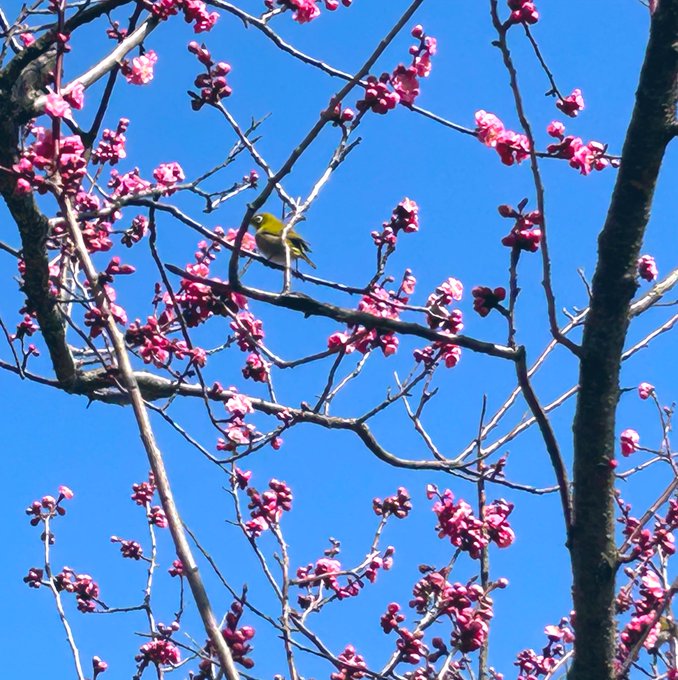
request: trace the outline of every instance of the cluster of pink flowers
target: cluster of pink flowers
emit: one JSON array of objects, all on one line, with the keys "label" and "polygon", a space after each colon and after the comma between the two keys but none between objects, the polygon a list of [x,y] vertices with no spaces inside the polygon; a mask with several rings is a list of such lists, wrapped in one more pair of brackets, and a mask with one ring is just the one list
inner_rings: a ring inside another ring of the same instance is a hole
[{"label": "cluster of pink flowers", "polygon": [[44,575],[43,569],[35,567],[31,567],[26,576],[21,580],[31,588],[38,589],[43,583],[42,579]]},{"label": "cluster of pink flowers", "polygon": [[[56,154],[56,147],[51,131],[42,127],[33,127],[31,133],[35,136],[35,140],[22,154],[18,162],[11,167],[17,178],[15,193],[23,195],[36,191],[42,195],[48,191],[50,183],[54,186],[58,185],[67,195],[76,195],[86,171],[87,162],[84,157],[84,144],[78,135],[60,137],[58,157]],[[52,175],[54,169],[58,174],[57,178]]]},{"label": "cluster of pink flowers", "polygon": [[[431,69],[431,57],[437,52],[437,42],[435,38],[426,35],[422,26],[417,24],[412,30],[412,36],[419,40],[419,44],[411,46],[409,52],[413,57],[412,63],[408,66],[399,64],[390,76],[390,83],[398,97],[398,103],[410,106],[414,104],[420,93],[419,78],[429,76]],[[390,109],[393,98],[386,94],[386,99]],[[385,113],[381,108],[377,109],[373,108],[377,113]],[[366,100],[370,98],[366,92]]]},{"label": "cluster of pink flowers", "polygon": [[[126,334],[126,340],[132,347],[140,347],[140,355],[145,362],[161,367],[167,366],[173,356],[182,359],[188,357],[196,366],[204,366],[207,356],[204,350],[198,347],[189,348],[184,340],[170,339],[167,335],[172,324],[176,319],[177,311],[174,307],[174,302],[168,293],[162,294],[157,286],[155,304],[163,303],[164,307],[163,311],[147,318],[146,324],[141,324],[139,319],[131,324]],[[225,283],[217,294],[211,286],[183,278],[174,298],[179,306],[179,310],[187,326],[194,327],[202,323],[214,314],[224,315],[246,308],[247,302],[243,296],[232,293]],[[221,247],[217,240],[209,244],[203,241],[199,243],[196,258],[197,262],[186,266],[187,272],[206,279],[210,277],[209,265]],[[223,231],[219,228],[215,229],[221,237]],[[218,278],[212,278],[215,283],[222,283]],[[145,223],[141,225],[145,229]]]},{"label": "cluster of pink flowers", "polygon": [[[630,589],[622,589],[622,610],[626,605],[624,595],[631,601],[633,608],[630,620],[624,627],[619,636],[619,644],[617,650],[617,661],[622,663],[643,635],[647,634],[642,646],[647,650],[651,650],[656,646],[661,630],[661,623],[658,619],[657,612],[663,608],[666,591],[658,575],[651,569],[642,566],[637,598],[632,599]],[[647,633],[648,626],[652,626],[651,630]]]},{"label": "cluster of pink flowers", "polygon": [[[253,408],[248,397],[237,393],[233,386],[229,391],[231,395],[225,402],[225,408],[229,415],[225,430],[226,439],[218,438],[216,450],[230,452],[235,451],[238,446],[250,446],[254,439],[260,435],[253,425],[244,421],[246,415],[253,412]],[[212,393],[216,395],[223,390],[217,382],[212,389]],[[240,488],[246,488],[246,484]]]},{"label": "cluster of pink flowers", "polygon": [[63,485],[59,487],[59,494],[57,498],[50,495],[46,495],[40,500],[35,500],[26,508],[25,513],[31,517],[30,522],[30,526],[36,526],[42,522],[57,515],[63,517],[66,513],[66,509],[61,504],[63,500],[71,500],[75,494],[67,487]]},{"label": "cluster of pink flowers", "polygon": [[116,164],[122,159],[126,158],[126,138],[125,134],[129,125],[129,120],[121,117],[115,130],[105,129],[102,134],[102,138],[97,146],[92,152],[92,162],[95,164],[103,164],[108,163],[112,166]]},{"label": "cluster of pink flowers", "polygon": [[157,526],[160,528],[166,528],[168,525],[168,521],[166,515],[164,511],[161,507],[156,505],[151,507],[148,511],[148,520],[150,524]]},{"label": "cluster of pink flowers", "polygon": [[[98,212],[102,207],[99,197],[92,193],[88,193],[80,191],[76,194],[73,205],[79,216],[80,229],[87,249],[89,253],[106,252],[114,246],[111,237],[113,223],[121,216],[118,211],[111,212],[108,217],[94,217],[87,219],[84,215]],[[65,222],[59,222],[53,226],[51,237],[56,240],[57,248],[60,240],[67,235]]]},{"label": "cluster of pink flowers", "polygon": [[548,676],[566,652],[565,645],[571,644],[574,640],[574,634],[571,627],[570,622],[567,618],[563,618],[558,625],[546,625],[544,632],[548,639],[548,643],[539,654],[532,649],[526,649],[520,652],[515,663],[519,670],[518,680],[536,680],[541,676]]},{"label": "cluster of pink flowers", "polygon": [[[306,609],[314,602],[322,598],[322,588],[326,588],[332,591],[339,600],[357,596],[365,584],[365,579],[371,583],[376,581],[379,570],[389,571],[392,566],[395,548],[389,546],[380,554],[373,555],[367,564],[357,570],[348,570],[343,568],[341,562],[333,556],[328,556],[318,559],[315,564],[310,564],[298,568],[296,573],[297,579],[296,585],[304,589],[304,593],[297,596],[300,607]],[[337,551],[328,551],[334,556]]]},{"label": "cluster of pink flowers", "polygon": [[508,547],[513,543],[515,535],[507,519],[513,509],[513,504],[501,499],[486,505],[483,518],[476,518],[471,507],[464,499],[455,502],[453,493],[447,488],[441,495],[435,485],[429,485],[426,492],[429,499],[437,498],[433,508],[438,520],[436,528],[439,538],[448,537],[453,545],[470,554],[473,559],[478,559],[483,549],[493,542],[500,548]]},{"label": "cluster of pink flowers", "polygon": [[156,638],[144,644],[140,647],[140,653],[135,657],[138,662],[144,663],[152,663],[158,666],[163,665],[177,665],[181,660],[180,650],[170,639],[164,638]]},{"label": "cluster of pink flowers", "polygon": [[626,538],[631,540],[632,547],[625,561],[632,561],[638,559],[646,561],[653,557],[659,550],[663,556],[671,556],[676,552],[674,532],[678,527],[678,499],[674,498],[670,499],[668,509],[664,517],[659,517],[655,520],[654,531],[647,528],[639,528],[640,523],[638,519],[631,515],[631,505],[624,502],[617,491],[615,497],[622,516],[617,521],[623,525],[623,534]]},{"label": "cluster of pink flowers", "polygon": [[10,336],[12,341],[21,340],[25,337],[29,337],[39,330],[39,327],[30,314],[24,314],[23,318],[17,325],[15,333]]},{"label": "cluster of pink flowers", "polygon": [[412,28],[411,35],[420,42],[410,47],[409,51],[413,58],[410,65],[399,64],[391,74],[383,73],[379,78],[369,75],[364,86],[364,97],[355,104],[359,111],[371,110],[379,114],[384,114],[396,107],[399,103],[411,107],[420,93],[419,78],[428,77],[431,70],[431,57],[437,53],[437,43],[436,38],[426,35],[421,25],[417,25]]},{"label": "cluster of pink flowers", "polygon": [[332,122],[334,126],[344,126],[354,120],[356,114],[351,108],[342,108],[342,102],[337,102],[332,109],[329,108],[322,113]]},{"label": "cluster of pink flowers", "polygon": [[149,472],[148,480],[140,483],[135,483],[131,486],[133,491],[131,498],[137,505],[146,507],[152,500],[156,490],[156,486],[154,476],[152,472]]},{"label": "cluster of pink flowers", "polygon": [[168,569],[168,573],[171,577],[175,577],[179,576],[181,579],[184,575],[184,566],[181,560],[177,559],[172,562],[172,566]]},{"label": "cluster of pink flowers", "polygon": [[176,190],[175,185],[185,179],[185,175],[180,165],[175,161],[167,163],[162,163],[154,169],[153,176],[157,183],[157,186],[163,189],[163,195],[171,195]]},{"label": "cluster of pink flowers", "polygon": [[507,0],[507,4],[511,10],[511,13],[508,22],[511,24],[523,23],[532,25],[537,23],[539,19],[539,14],[534,3],[529,0]]},{"label": "cluster of pink flowers", "polygon": [[230,328],[234,331],[234,335],[237,344],[241,351],[251,352],[256,350],[260,341],[265,337],[263,326],[263,322],[255,317],[251,312],[246,310],[237,313],[230,324]]},{"label": "cluster of pink flowers", "polygon": [[560,99],[556,102],[556,107],[569,117],[576,117],[585,107],[583,96],[581,90],[577,88],[573,90],[571,94],[564,98]]},{"label": "cluster of pink flowers", "polygon": [[399,519],[406,518],[412,509],[412,505],[410,496],[407,490],[403,487],[399,487],[394,495],[386,497],[384,500],[377,498],[373,498],[373,510],[377,516],[381,516],[386,517],[393,516]]},{"label": "cluster of pink flowers", "polygon": [[200,89],[199,95],[193,93],[191,105],[194,111],[200,110],[204,104],[215,104],[232,94],[232,89],[228,84],[226,78],[232,67],[226,62],[214,62],[208,49],[204,44],[200,45],[193,40],[188,46],[188,50],[197,57],[198,61],[205,67],[205,72],[198,75],[194,82],[195,86]]},{"label": "cluster of pink flowers", "polygon": [[474,310],[482,317],[486,317],[492,309],[497,309],[506,296],[506,290],[502,287],[497,287],[493,289],[485,286],[477,286],[472,289],[473,305]]},{"label": "cluster of pink flowers", "polygon": [[[413,587],[413,598],[409,604],[419,615],[429,613],[436,617],[445,616],[452,620],[454,626],[450,641],[453,647],[464,653],[475,651],[483,645],[489,631],[489,623],[493,616],[492,599],[479,584],[469,582],[465,585],[458,583],[453,584],[448,581],[449,567],[438,571],[430,567],[425,567],[425,574]],[[436,658],[449,653],[443,641],[434,639],[433,646],[437,648]],[[492,588],[503,588],[508,584],[504,578],[491,585]]]},{"label": "cluster of pink flowers", "polygon": [[58,591],[66,591],[75,595],[78,610],[84,613],[89,613],[95,610],[100,591],[99,586],[89,574],[76,574],[70,567],[63,567],[62,571],[54,577],[54,585]]},{"label": "cluster of pink flowers", "polygon": [[588,175],[594,170],[599,171],[609,166],[610,162],[605,156],[608,146],[596,141],[590,141],[585,145],[581,138],[570,135],[565,136],[565,127],[561,122],[553,121],[547,128],[548,134],[561,141],[547,146],[547,151],[551,156],[568,160],[570,166],[578,170],[584,175]]},{"label": "cluster of pink flowers", "polygon": [[[463,293],[463,284],[459,281],[450,277],[436,288],[427,300],[427,323],[429,327],[451,338],[463,329],[463,316],[461,311],[457,309],[447,309],[453,302],[461,300]],[[441,360],[447,368],[455,367],[461,357],[461,349],[454,344],[439,340],[430,345],[413,351],[414,360],[424,365],[427,369],[431,368]]]},{"label": "cluster of pink flowers", "polygon": [[637,269],[639,277],[649,282],[656,280],[659,274],[654,257],[647,255],[642,255],[638,260],[637,265]]},{"label": "cluster of pink flowers", "polygon": [[[144,325],[138,319],[130,324],[125,335],[126,342],[132,347],[139,347],[139,354],[145,363],[154,365],[159,368],[164,368],[170,365],[173,356],[182,359],[188,356],[192,362],[199,366],[203,366],[206,360],[206,353],[200,348],[189,349],[184,340],[171,339],[166,336],[163,330],[165,326],[159,319],[150,315]],[[160,316],[163,320],[167,317]]]},{"label": "cluster of pink flowers", "polygon": [[248,506],[252,518],[244,525],[252,537],[258,537],[272,526],[277,526],[284,512],[291,510],[293,497],[290,487],[284,482],[272,478],[269,483],[269,489],[262,494],[252,487],[247,487],[247,493],[250,499]]},{"label": "cluster of pink flowers", "polygon": [[542,214],[537,210],[525,213],[524,209],[527,204],[527,199],[523,199],[518,205],[517,209],[509,205],[499,205],[498,210],[499,214],[505,218],[514,220],[514,224],[510,232],[501,241],[503,245],[523,251],[532,252],[537,252],[542,236],[542,232],[540,228],[543,222]]},{"label": "cluster of pink flowers", "polygon": [[148,232],[149,228],[149,219],[142,215],[137,215],[132,221],[130,228],[126,229],[121,238],[121,243],[128,248],[141,241]]},{"label": "cluster of pink flowers", "polygon": [[144,193],[150,191],[152,187],[152,183],[140,177],[140,168],[136,167],[131,170],[121,175],[116,169],[112,170],[107,185],[112,191],[112,198],[121,198],[127,196],[132,196]]},{"label": "cluster of pink flowers", "polygon": [[410,47],[409,51],[413,58],[412,66],[416,69],[416,74],[420,77],[429,77],[431,70],[431,57],[435,55],[437,51],[437,39],[426,34],[422,25],[418,24],[413,27],[411,31],[411,36],[420,41],[418,45],[414,45]]},{"label": "cluster of pink flowers", "polygon": [[[291,10],[293,20],[301,24],[307,23],[317,18],[321,14],[320,0],[265,0],[266,7],[272,10],[276,5]],[[348,7],[352,4],[352,0],[334,0],[324,0],[325,8],[330,11],[335,11],[341,5]]]},{"label": "cluster of pink flowers", "polygon": [[478,110],[475,115],[476,125],[476,134],[479,140],[487,146],[496,150],[502,162],[508,166],[521,162],[529,157],[531,149],[528,138],[524,135],[510,130],[506,130],[502,121],[496,116],[483,110]]},{"label": "cluster of pink flowers", "polygon": [[120,551],[123,557],[139,561],[143,555],[143,548],[139,542],[132,540],[123,539],[116,536],[111,536],[111,543],[120,543]]},{"label": "cluster of pink flowers", "polygon": [[451,277],[435,288],[434,292],[429,295],[426,304],[427,314],[426,319],[429,327],[447,334],[456,335],[463,329],[463,319],[462,312],[457,309],[447,309],[456,301],[461,301],[463,294],[463,284],[458,280]]},{"label": "cluster of pink flowers", "polygon": [[[256,239],[250,232],[246,231],[243,236],[240,248],[242,251],[257,252]],[[234,244],[239,230],[230,228],[223,238],[228,244]],[[249,176],[243,177],[243,181],[255,186],[258,181],[258,174],[252,170]]]},{"label": "cluster of pink flowers", "polygon": [[[90,330],[89,334],[91,338],[95,338],[102,334],[107,324],[109,317],[100,307],[94,306],[90,306],[84,314],[84,323]],[[127,323],[127,315],[125,310],[115,302],[117,295],[114,288],[107,284],[103,284],[103,290],[108,302],[108,307],[110,311],[110,316],[118,325],[125,326]]]},{"label": "cluster of pink flowers", "polygon": [[396,245],[397,239],[400,232],[407,233],[414,233],[418,231],[419,227],[419,208],[416,202],[406,197],[399,203],[393,211],[389,221],[383,223],[381,232],[375,231],[371,232],[371,236],[378,247],[385,245],[392,247]]},{"label": "cluster of pink flowers", "polygon": [[330,680],[359,680],[365,676],[364,670],[368,667],[362,656],[356,652],[355,648],[351,645],[347,645],[346,648],[337,656],[338,666],[338,670],[330,675]]},{"label": "cluster of pink flowers", "polygon": [[[399,340],[395,333],[377,330],[366,325],[359,324],[355,326],[349,326],[348,332],[334,332],[328,339],[328,349],[342,349],[346,354],[356,350],[364,355],[373,349],[379,348],[386,357],[393,355],[397,351]],[[363,295],[358,305],[359,311],[384,319],[398,319],[400,306],[408,301],[410,292],[414,289],[416,281],[411,273],[405,277],[398,291],[389,291],[377,284],[373,285],[369,293]]]},{"label": "cluster of pink flowers", "polygon": [[157,55],[154,50],[149,50],[145,53],[131,59],[131,61],[126,59],[122,61],[120,66],[121,72],[126,79],[128,83],[136,85],[145,85],[152,81],[154,76],[154,69],[158,59]]},{"label": "cluster of pink flowers", "polygon": [[218,12],[208,12],[206,4],[201,0],[157,0],[151,5],[151,10],[154,15],[162,20],[166,20],[171,16],[176,15],[180,10],[183,11],[186,23],[193,23],[194,32],[197,33],[210,31],[216,23],[219,17]]},{"label": "cluster of pink flowers", "polygon": [[[364,87],[364,97],[356,102],[356,106],[359,111],[371,110],[376,113],[380,114],[384,114],[393,109],[400,103],[400,96],[397,91],[391,89],[391,75],[387,73],[383,73],[379,78],[371,75],[367,78]],[[403,90],[408,82],[403,76],[399,85]],[[411,87],[411,79],[409,83]]]},{"label": "cluster of pink flowers", "polygon": [[263,359],[259,353],[254,352],[249,354],[246,360],[245,365],[242,370],[243,377],[246,379],[250,379],[256,382],[267,382],[269,377],[271,364]]},{"label": "cluster of pink flowers", "polygon": [[226,625],[222,630],[222,634],[232,654],[234,661],[247,669],[251,669],[254,665],[254,661],[247,655],[253,650],[250,641],[255,635],[255,629],[250,626],[244,626],[238,627],[243,611],[243,607],[240,601],[234,601],[231,606],[230,610],[226,616]]}]

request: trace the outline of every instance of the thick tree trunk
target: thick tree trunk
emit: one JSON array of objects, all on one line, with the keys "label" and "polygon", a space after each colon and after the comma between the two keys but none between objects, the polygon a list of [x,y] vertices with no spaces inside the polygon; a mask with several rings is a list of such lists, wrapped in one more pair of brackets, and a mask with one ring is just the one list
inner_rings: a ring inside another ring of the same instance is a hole
[{"label": "thick tree trunk", "polygon": [[614,607],[616,559],[614,488],[614,468],[610,465],[616,450],[615,415],[619,393],[620,362],[628,325],[629,305],[636,289],[636,266],[665,149],[675,132],[675,113],[678,77],[678,0],[661,0],[652,18],[649,42],[636,96],[635,106],[622,153],[622,161],[605,224],[599,238],[598,261],[592,285],[592,296],[581,348],[580,383],[574,427],[574,523],[570,541],[574,581],[573,593],[576,616],[575,659],[569,680],[610,680],[614,678],[615,636],[616,632]]}]

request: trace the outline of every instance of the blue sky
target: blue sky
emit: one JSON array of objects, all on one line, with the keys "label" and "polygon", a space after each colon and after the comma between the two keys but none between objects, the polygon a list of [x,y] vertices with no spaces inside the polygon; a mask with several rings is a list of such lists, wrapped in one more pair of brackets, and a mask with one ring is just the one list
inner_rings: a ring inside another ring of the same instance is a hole
[{"label": "blue sky", "polygon": [[[0,536],[8,557],[0,563],[0,582],[8,616],[3,630],[5,674],[51,669],[53,678],[71,678],[68,652],[48,592],[29,592],[20,578],[40,560],[41,544],[22,511],[32,501],[66,483],[77,493],[66,518],[58,521],[54,563],[96,576],[107,604],[120,607],[138,601],[144,580],[143,567],[120,558],[110,535],[146,540],[143,514],[128,500],[132,483],[145,479],[147,466],[130,410],[86,401],[0,373],[0,420],[7,458]],[[473,315],[470,289],[475,285],[507,285],[508,250],[499,244],[509,225],[496,212],[497,205],[535,199],[528,166],[505,168],[491,149],[402,108],[383,116],[367,115],[359,131],[363,141],[325,187],[299,230],[310,240],[320,276],[360,285],[371,275],[375,255],[370,235],[405,195],[420,204],[420,232],[402,237],[388,270],[398,279],[409,266],[418,280],[414,303],[422,304],[434,287],[451,275],[464,282],[465,333],[503,343],[506,329],[499,318]],[[352,642],[375,668],[384,663],[393,643],[379,629],[379,617],[391,600],[406,605],[421,562],[443,567],[452,553],[448,543],[438,540],[424,486],[431,481],[472,502],[476,488],[453,477],[393,469],[376,460],[355,437],[305,425],[285,434],[281,451],[266,450],[247,461],[259,489],[272,477],[286,480],[295,492],[294,508],[283,525],[295,567],[319,559],[331,536],[342,540],[342,560],[349,565],[362,559],[377,521],[370,511],[372,497],[390,495],[401,484],[411,491],[415,510],[409,520],[390,523],[384,541],[397,547],[395,567],[355,599],[327,608],[312,624],[336,653]],[[538,4],[542,19],[533,31],[563,93],[581,87],[587,104],[580,118],[563,120],[572,134],[609,143],[612,153],[621,149],[648,30],[648,10],[634,0]],[[160,55],[153,83],[140,89],[120,83],[106,123],[113,129],[121,115],[131,119],[124,172],[137,164],[147,178],[158,163],[177,160],[189,178],[223,160],[235,137],[214,110],[191,111],[187,95],[198,66],[184,46],[194,37],[190,27],[177,17],[156,30],[146,44]],[[508,577],[511,587],[497,593],[490,662],[509,677],[517,650],[544,646],[543,627],[569,613],[569,573],[557,497],[528,496],[492,486],[487,495],[514,501],[515,546],[491,554],[491,577]],[[224,103],[243,126],[268,114],[258,149],[275,169],[300,141],[341,83],[277,51],[260,33],[224,13],[214,30],[203,38],[215,57],[230,62],[233,95]],[[417,103],[469,128],[477,109],[492,111],[512,130],[519,127],[489,19],[488,3],[445,3],[428,0],[413,19],[438,39],[438,51]],[[253,604],[270,609],[273,604],[244,540],[225,520],[233,516],[224,478],[158,419],[155,424],[181,511],[237,589],[248,581]],[[561,161],[542,162],[558,308],[585,307],[587,297],[576,270],[593,274],[596,236],[604,219],[615,172],[612,168],[585,178]],[[475,437],[483,393],[492,413],[512,388],[515,379],[509,363],[465,353],[458,368],[438,371],[434,384],[440,391],[427,409],[424,421],[443,451],[453,455]],[[284,14],[271,25],[295,46],[346,71],[355,71],[408,4],[402,0],[385,3],[358,0],[303,27]],[[85,660],[96,653],[109,662],[111,678],[131,676],[142,618],[72,614],[70,618]],[[410,369],[416,341],[402,340],[397,357],[372,356],[363,375],[335,401],[335,415],[355,416],[383,398],[396,370],[401,377]],[[252,305],[264,321],[269,347],[289,359],[322,349],[336,324]],[[544,93],[549,88],[519,27],[509,33],[527,110],[541,148],[547,145],[546,124],[562,117]],[[549,338],[538,255],[521,258],[518,338],[533,359]],[[668,156],[643,252],[653,253],[663,274],[676,266],[674,200],[676,153]],[[651,381],[667,404],[675,397],[676,360],[671,337],[666,335],[624,367],[623,386]],[[510,444],[509,477],[528,484],[551,485],[554,479],[535,431]],[[157,274],[148,269],[148,249],[116,252],[138,267],[137,275],[119,283],[119,299],[133,318],[147,316]],[[405,457],[427,456],[399,404],[377,418],[373,428],[388,448]],[[338,135],[328,128],[284,182],[291,196],[305,195],[324,168]],[[322,390],[329,363],[274,375],[279,399],[294,406]],[[191,260],[198,236],[161,216],[157,241],[164,260],[181,266]],[[560,350],[534,382],[544,403],[576,382],[576,364]],[[257,627],[254,674],[261,678],[285,672],[281,645],[259,621],[246,620]],[[245,357],[236,348],[208,363],[206,376],[264,398],[263,386],[244,382],[239,371]],[[67,79],[85,70],[107,48],[100,26],[75,39],[66,63]],[[659,435],[651,407],[630,394],[622,400],[619,428],[635,427],[652,446]],[[168,624],[176,607],[176,583],[162,575],[174,557],[167,536],[162,536],[156,618]],[[209,226],[238,226],[253,191],[225,204],[219,211],[205,216],[196,200],[182,205]],[[173,414],[204,445],[213,449],[216,436],[197,402],[176,404]],[[11,328],[19,319],[20,298],[12,259],[4,254],[1,317]],[[623,493],[642,507],[665,482],[659,469],[641,477]],[[408,59],[409,33],[405,30],[378,62],[377,75]],[[553,418],[564,454],[570,460],[571,402]],[[227,322],[217,318],[195,335],[209,346],[217,345],[228,336]],[[630,334],[636,339],[671,315],[666,309],[650,312]],[[225,611],[231,601],[207,570],[203,571],[217,611]],[[247,281],[277,290],[280,275],[252,267]],[[255,166],[243,155],[222,177],[225,188]],[[299,667],[305,676],[326,677],[330,668],[306,658]],[[204,635],[190,609],[182,629],[200,640]],[[462,560],[451,578],[465,582],[477,565]],[[16,230],[3,211],[4,241],[17,246]],[[520,401],[507,424],[518,421],[527,409]],[[213,274],[226,276],[226,257],[214,264]],[[259,2],[242,0],[244,10],[259,12]],[[44,356],[31,367],[49,376]],[[19,4],[10,2],[4,8],[11,17]],[[279,213],[280,206],[271,198],[266,208]],[[90,120],[93,97],[81,118]],[[109,255],[96,259],[103,268]]]}]

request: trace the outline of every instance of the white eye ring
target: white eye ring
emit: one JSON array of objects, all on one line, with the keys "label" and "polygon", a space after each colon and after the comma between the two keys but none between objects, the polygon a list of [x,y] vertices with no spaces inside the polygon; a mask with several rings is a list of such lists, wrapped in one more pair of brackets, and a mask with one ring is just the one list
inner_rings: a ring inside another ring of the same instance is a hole
[{"label": "white eye ring", "polygon": [[263,217],[260,215],[258,215],[253,218],[253,222],[257,224],[261,224],[263,220]]}]

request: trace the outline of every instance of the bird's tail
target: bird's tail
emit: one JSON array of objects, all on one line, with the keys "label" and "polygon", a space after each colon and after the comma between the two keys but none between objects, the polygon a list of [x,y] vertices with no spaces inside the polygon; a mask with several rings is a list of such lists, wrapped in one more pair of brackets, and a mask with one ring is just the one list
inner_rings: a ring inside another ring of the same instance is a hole
[{"label": "bird's tail", "polygon": [[314,269],[318,269],[317,268],[313,261],[306,254],[302,252],[300,255],[301,258]]}]

